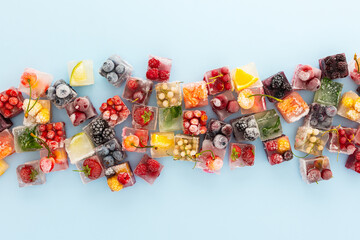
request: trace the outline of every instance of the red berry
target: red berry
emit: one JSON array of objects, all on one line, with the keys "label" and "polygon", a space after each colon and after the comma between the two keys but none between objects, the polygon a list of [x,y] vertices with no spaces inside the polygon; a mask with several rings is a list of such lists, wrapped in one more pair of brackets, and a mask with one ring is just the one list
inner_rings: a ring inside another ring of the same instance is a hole
[{"label": "red berry", "polygon": [[110,112],[111,116],[112,115],[117,113],[115,109],[111,109]]},{"label": "red berry", "polygon": [[134,172],[136,172],[134,173],[141,176],[146,175],[147,172],[147,168],[146,164],[139,164],[136,168]]},{"label": "red berry", "polygon": [[47,131],[46,130],[41,133],[41,137],[45,139],[46,141],[47,135]]},{"label": "red berry", "polygon": [[184,114],[184,118],[190,120],[194,117],[193,111],[186,111]]},{"label": "red berry", "polygon": [[107,104],[110,106],[114,105],[114,103],[110,97],[107,101]]},{"label": "red berry", "polygon": [[18,95],[18,94],[15,90],[11,90],[10,95],[12,97],[17,97]]},{"label": "red berry", "polygon": [[82,171],[84,172],[85,176],[92,180],[94,180],[100,177],[102,173],[102,168],[100,164],[97,160],[92,158],[87,158],[83,163],[83,169]]},{"label": "red berry", "polygon": [[127,83],[127,87],[132,90],[136,90],[138,88],[138,84],[137,80],[133,79],[130,79]]},{"label": "red berry", "polygon": [[62,130],[63,128],[63,123],[62,122],[58,122],[54,124],[55,131],[56,130]]},{"label": "red berry", "polygon": [[161,70],[159,72],[159,79],[162,81],[167,81],[169,79],[170,75],[169,71]]},{"label": "red berry", "polygon": [[102,103],[101,107],[100,108],[101,113],[102,112],[106,110],[108,106],[107,107],[107,103]]},{"label": "red berry", "polygon": [[4,103],[0,101],[0,107],[1,109],[4,105]]},{"label": "red berry", "polygon": [[126,185],[130,180],[130,177],[128,173],[126,172],[120,172],[117,177],[117,179],[122,185]]},{"label": "red berry", "polygon": [[358,161],[360,161],[360,151],[357,151],[355,154],[355,159]]},{"label": "red berry", "polygon": [[46,129],[46,125],[42,124],[43,125],[39,125],[39,131],[44,132]]},{"label": "red berry", "polygon": [[219,74],[217,70],[212,70],[211,73],[212,78],[213,77],[217,77]]},{"label": "red berry", "polygon": [[201,126],[200,129],[200,134],[204,134],[208,131],[207,130],[206,126]]},{"label": "red berry", "polygon": [[149,159],[147,160],[148,170],[151,172],[157,172],[160,168],[160,163],[154,159]]},{"label": "red berry", "polygon": [[59,130],[55,133],[59,136],[63,136],[64,134],[65,133],[61,130]]},{"label": "red berry", "polygon": [[48,131],[53,129],[53,125],[50,123],[48,124],[46,124],[46,128]]},{"label": "red berry", "polygon": [[230,76],[228,73],[226,76],[225,74],[222,78],[222,80],[225,84],[226,83],[230,82]]},{"label": "red berry", "polygon": [[12,89],[7,89],[9,90],[6,90],[5,94],[6,92],[6,95],[10,96],[11,94]]},{"label": "red berry", "polygon": [[134,102],[138,102],[140,103],[144,100],[144,96],[145,97],[143,92],[142,91],[138,91],[134,93],[133,96],[133,100]]},{"label": "red berry", "polygon": [[49,173],[53,170],[55,163],[55,159],[52,157],[43,157],[40,161],[40,167],[41,171],[45,173]]},{"label": "red berry", "polygon": [[221,70],[220,70],[223,75],[229,74],[229,68],[227,67],[222,67]]},{"label": "red berry", "polygon": [[338,130],[339,135],[345,135],[345,130],[341,128],[341,129]]},{"label": "red berry", "polygon": [[225,87],[223,82],[219,81],[216,81],[214,85],[214,86],[217,91],[218,92],[222,92],[223,91]]},{"label": "red berry", "polygon": [[30,183],[35,181],[38,173],[37,172],[33,167],[34,166],[28,165],[23,165],[19,171],[19,175],[23,183]]},{"label": "red berry", "polygon": [[160,66],[160,62],[159,60],[155,58],[151,58],[150,60],[149,58],[148,65],[150,68],[158,68]]},{"label": "red berry", "polygon": [[190,120],[190,124],[193,125],[198,125],[199,124],[199,120],[196,118],[194,118]]},{"label": "red berry", "polygon": [[12,114],[10,110],[6,109],[4,111],[4,116],[5,118],[9,118],[11,115]]},{"label": "red berry", "polygon": [[151,80],[157,80],[159,77],[159,70],[156,68],[152,68],[148,70],[146,74],[146,77]]},{"label": "red berry", "polygon": [[321,173],[321,178],[324,180],[328,180],[332,178],[332,171],[329,169],[324,169]]},{"label": "red berry", "polygon": [[0,99],[3,103],[7,102],[9,98],[8,95],[2,95]]},{"label": "red berry", "polygon": [[114,108],[115,110],[119,112],[120,111],[122,110],[123,106],[121,105],[116,105]]},{"label": "red berry", "polygon": [[265,146],[268,151],[276,151],[278,147],[278,145],[276,141],[269,141],[265,143]]},{"label": "red berry", "polygon": [[15,97],[10,97],[9,99],[9,103],[14,106],[18,104],[19,100]]},{"label": "red berry", "polygon": [[283,162],[283,158],[282,155],[281,155],[277,153],[273,153],[270,157],[270,161],[269,161],[271,165],[279,164]]},{"label": "red berry", "polygon": [[15,107],[14,106],[7,102],[6,104],[5,102],[5,108],[11,110]]},{"label": "red berry", "polygon": [[20,109],[22,108],[23,104],[22,100],[21,102],[20,100],[17,105],[17,108]]},{"label": "red berry", "polygon": [[228,90],[232,89],[230,88],[232,87],[230,82],[227,82],[225,85],[225,89]]},{"label": "red berry", "polygon": [[200,118],[202,114],[203,113],[199,110],[196,110],[193,112],[195,117]]},{"label": "red berry", "polygon": [[117,95],[112,98],[114,99],[112,99],[115,105],[122,105],[123,102],[122,101],[118,95]]},{"label": "red berry", "polygon": [[314,168],[310,169],[307,173],[307,179],[310,183],[317,182],[321,179],[321,174],[320,170],[316,168]]},{"label": "red berry", "polygon": [[341,144],[345,144],[347,140],[345,136],[343,136],[339,138],[339,143]]},{"label": "red berry", "polygon": [[360,161],[356,161],[354,165],[354,170],[358,173],[360,173]]},{"label": "red berry", "polygon": [[62,141],[62,137],[58,136],[56,136],[55,135],[54,140],[56,143],[60,143]]},{"label": "red berry", "polygon": [[230,113],[235,113],[239,111],[240,109],[240,107],[237,101],[235,100],[230,100],[227,105],[226,110]]},{"label": "red berry", "polygon": [[48,131],[47,136],[48,139],[53,139],[55,136],[55,132],[53,130],[49,130],[51,131]]},{"label": "red berry", "polygon": [[254,164],[254,160],[255,158],[254,153],[252,147],[248,146],[244,148],[242,154],[242,158],[245,163],[249,166],[252,166]]}]

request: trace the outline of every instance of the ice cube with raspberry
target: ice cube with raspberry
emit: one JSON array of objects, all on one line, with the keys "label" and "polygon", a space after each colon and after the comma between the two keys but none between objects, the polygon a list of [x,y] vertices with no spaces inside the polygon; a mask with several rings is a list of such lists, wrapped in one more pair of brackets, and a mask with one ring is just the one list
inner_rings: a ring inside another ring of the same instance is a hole
[{"label": "ice cube with raspberry", "polygon": [[152,185],[159,176],[164,166],[157,161],[146,154],[145,154],[140,161],[136,167],[133,173],[147,182],[151,185]]},{"label": "ice cube with raspberry", "polygon": [[45,173],[43,173],[40,169],[40,163],[39,159],[34,161],[28,162],[24,164],[18,166],[16,170],[19,187],[24,187],[43,184],[46,182],[46,178]]},{"label": "ice cube with raspberry", "polygon": [[233,143],[230,144],[229,153],[229,165],[231,170],[235,169],[236,168],[248,166],[252,166],[254,165],[255,155],[255,146],[251,144]]},{"label": "ice cube with raspberry", "polygon": [[144,80],[139,78],[131,77],[126,80],[126,82],[123,93],[122,98],[127,100],[131,103],[136,103],[146,105],[148,104],[152,92],[153,86],[153,82],[149,80]]},{"label": "ice cube with raspberry", "polygon": [[101,113],[102,118],[107,121],[110,126],[114,126],[119,124],[125,121],[130,114],[130,110],[128,108],[124,103],[121,98],[117,95],[114,96],[114,97],[107,99],[107,101],[101,104],[101,106],[99,109]]},{"label": "ice cube with raspberry", "polygon": [[357,130],[358,129],[339,126],[335,127],[332,127],[330,131],[329,132],[329,139],[327,145],[328,150],[331,152],[341,153],[344,154],[349,155],[353,154],[356,149],[355,136]]},{"label": "ice cube with raspberry", "polygon": [[253,141],[257,139],[260,135],[260,134],[257,123],[255,119],[254,115],[247,115],[245,116],[241,116],[237,118],[230,120],[230,124],[232,125],[233,130],[233,134],[237,142],[249,141]]},{"label": "ice cube with raspberry", "polygon": [[284,135],[283,135],[279,137],[271,140],[264,141],[263,143],[264,147],[268,160],[271,165],[274,165],[282,163],[282,162],[291,160],[293,157],[293,155],[290,142],[288,137]]},{"label": "ice cube with raspberry", "polygon": [[304,125],[314,128],[322,130],[328,130],[331,128],[334,116],[337,114],[337,108],[334,106],[329,106],[317,103],[312,103],[309,107],[310,111],[309,111],[308,115],[305,116],[304,121]]},{"label": "ice cube with raspberry", "polygon": [[79,172],[80,177],[83,183],[86,184],[90,182],[98,179],[105,176],[104,174],[104,170],[100,160],[98,156],[94,155],[93,156],[85,158],[86,159],[81,160],[76,163],[77,170],[74,171]]},{"label": "ice cube with raspberry", "polygon": [[115,137],[115,132],[114,128],[109,125],[102,117],[98,117],[94,119],[88,124],[88,125],[83,128],[84,132],[90,137],[93,142],[95,146],[98,146],[108,141],[109,141]]},{"label": "ice cube with raspberry", "polygon": [[123,151],[121,143],[116,139],[118,138],[115,138],[111,140],[102,145],[98,146],[95,150],[96,154],[99,158],[101,162],[105,169],[120,164],[127,156],[127,154]]},{"label": "ice cube with raspberry", "polygon": [[332,80],[335,79],[339,78],[343,78],[349,75],[348,65],[346,59],[346,57],[344,53],[340,53],[342,54],[338,54],[325,57],[326,58],[319,59],[319,63],[322,74],[322,78],[328,78]]},{"label": "ice cube with raspberry", "polygon": [[[282,71],[273,75],[262,81],[265,94],[266,94],[278,99],[282,99],[286,96],[293,91],[293,90],[284,72]],[[268,97],[269,102],[276,102],[276,100],[272,98]]]},{"label": "ice cube with raspberry", "polygon": [[133,186],[136,182],[136,180],[133,172],[130,166],[128,161],[125,162],[114,166],[113,166],[105,170],[105,175],[107,179],[107,183],[109,187],[112,192],[117,192],[127,187]]},{"label": "ice cube with raspberry", "polygon": [[231,91],[233,87],[232,88],[232,83],[230,73],[230,69],[226,66],[224,66],[224,67],[216,69],[211,70],[205,73],[203,80],[206,82],[207,87],[209,95],[215,95],[222,92],[227,91]]},{"label": "ice cube with raspberry", "polygon": [[[19,86],[18,90],[23,93],[29,96],[33,99],[46,96],[46,92],[47,90],[50,86],[53,79],[53,75],[43,72],[41,72],[35,69],[31,68],[26,68],[23,73],[21,77]],[[30,96],[30,92],[31,92],[31,96]]]},{"label": "ice cube with raspberry", "polygon": [[205,111],[195,110],[187,110],[183,112],[183,130],[184,134],[198,136],[196,135],[204,134],[208,131],[206,125],[208,117]]},{"label": "ice cube with raspberry", "polygon": [[316,156],[318,157],[305,158],[301,158],[299,159],[300,165],[300,171],[302,178],[305,182],[309,184],[314,183],[318,183],[321,181],[326,180],[330,180],[333,176],[330,166],[329,158],[326,156]]},{"label": "ice cube with raspberry", "polygon": [[154,81],[165,82],[169,81],[172,63],[172,60],[168,58],[161,57],[149,55],[148,66],[148,68],[146,74],[146,78],[149,80]]},{"label": "ice cube with raspberry", "polygon": [[90,97],[84,96],[86,97],[78,97],[72,102],[67,105],[66,106],[66,110],[69,117],[71,121],[74,126],[77,126],[83,123],[87,120],[95,117],[98,115],[97,112],[89,98]]},{"label": "ice cube with raspberry", "polygon": [[240,107],[235,97],[231,91],[227,91],[215,96],[214,96],[210,102],[212,109],[220,120],[223,121],[228,117],[235,113],[239,112],[240,108]]},{"label": "ice cube with raspberry", "polygon": [[321,70],[317,68],[315,68],[309,65],[304,65],[300,64],[296,67],[292,80],[292,88],[295,90],[301,90],[316,91],[320,88],[321,84]]},{"label": "ice cube with raspberry", "polygon": [[132,110],[132,115],[133,119],[132,120],[132,124],[134,128],[145,129],[152,130],[156,130],[158,113],[158,109],[157,107],[138,105],[140,104],[134,104]]},{"label": "ice cube with raspberry", "polygon": [[131,76],[133,69],[133,67],[119,56],[117,55],[112,55],[103,63],[99,70],[99,74],[105,78],[106,78],[109,83],[116,87],[118,87]]},{"label": "ice cube with raspberry", "polygon": [[0,111],[1,115],[5,118],[11,118],[16,116],[22,112],[23,103],[24,99],[21,92],[19,92],[16,88],[12,87],[7,90],[0,93]]},{"label": "ice cube with raspberry", "polygon": [[123,151],[136,152],[146,152],[146,149],[149,138],[149,131],[145,129],[137,129],[126,127],[125,126],[122,130],[122,145]]},{"label": "ice cube with raspberry", "polygon": [[47,89],[46,94],[47,98],[58,108],[61,109],[65,108],[67,104],[71,103],[77,96],[77,92],[66,82],[62,79],[61,79],[59,80],[58,80],[51,86]]},{"label": "ice cube with raspberry", "polygon": [[355,151],[350,155],[348,157],[345,166],[347,168],[353,170],[358,173],[360,173],[360,148],[358,147],[356,147]]}]

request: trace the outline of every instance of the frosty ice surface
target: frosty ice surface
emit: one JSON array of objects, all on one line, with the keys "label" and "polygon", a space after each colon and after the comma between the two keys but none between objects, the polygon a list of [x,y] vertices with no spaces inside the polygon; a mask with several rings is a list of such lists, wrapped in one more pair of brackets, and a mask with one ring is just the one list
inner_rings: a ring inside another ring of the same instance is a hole
[{"label": "frosty ice surface", "polygon": [[149,80],[144,80],[139,78],[131,77],[126,80],[126,84],[123,93],[122,97],[132,103],[136,103],[146,105],[148,104],[152,92],[153,86],[153,82]]},{"label": "frosty ice surface", "polygon": [[260,134],[260,137],[261,141],[264,141],[278,137],[282,135],[282,128],[279,115],[278,115],[274,109],[273,109],[254,114],[255,119],[257,123]]},{"label": "frosty ice surface", "polygon": [[91,140],[85,132],[80,132],[72,137],[65,140],[65,148],[68,155],[71,163],[74,164],[78,161],[79,161],[94,154],[94,146]]},{"label": "frosty ice surface", "polygon": [[282,101],[276,103],[276,107],[286,122],[291,123],[299,120],[303,117],[307,115],[309,111],[309,108],[307,104],[303,99],[296,91],[292,92],[282,99]]},{"label": "frosty ice surface", "polygon": [[301,151],[308,154],[317,155],[321,155],[326,143],[327,143],[329,137],[329,133],[319,130],[304,126],[302,126],[298,128],[295,138],[295,142],[294,147],[296,150]]},{"label": "frosty ice surface", "polygon": [[4,131],[5,129],[9,129],[13,124],[11,120],[7,118],[4,118],[0,113],[0,132]]},{"label": "frosty ice surface", "polygon": [[211,70],[205,73],[203,80],[205,81],[210,95],[215,95],[224,91],[227,91],[232,90],[232,84],[231,79],[230,72],[229,68],[225,66],[225,67],[220,68]]},{"label": "frosty ice surface", "polygon": [[358,173],[360,173],[360,148],[358,147],[356,147],[355,152],[354,150],[353,154],[349,155],[345,165],[346,168],[353,170]]},{"label": "frosty ice surface", "polygon": [[332,173],[328,157],[324,156],[317,156],[319,157],[307,158],[301,158],[299,159],[300,165],[300,172],[304,181],[309,184],[312,183],[317,183],[320,181],[324,180],[328,180],[332,178]]},{"label": "frosty ice surface", "polygon": [[230,144],[229,153],[229,165],[231,170],[235,169],[236,168],[248,166],[252,166],[254,165],[255,155],[255,146],[251,144],[232,143]]},{"label": "frosty ice surface", "polygon": [[79,172],[80,177],[83,183],[86,184],[90,182],[98,179],[104,176],[104,170],[100,161],[99,157],[95,155],[94,155],[92,156],[91,156],[76,162],[76,166]]},{"label": "frosty ice surface", "polygon": [[288,137],[284,135],[281,136],[275,139],[269,140],[263,142],[265,151],[269,162],[272,165],[274,165],[282,163],[282,162],[291,160],[293,158],[293,154],[291,149],[291,145]]},{"label": "frosty ice surface", "polygon": [[70,80],[70,85],[73,86],[83,86],[90,85],[94,84],[93,64],[92,60],[83,60],[79,61],[70,61],[68,64],[68,72]]},{"label": "frosty ice surface", "polygon": [[77,126],[81,124],[85,121],[94,117],[97,116],[97,112],[90,100],[87,96],[83,97],[78,97],[72,102],[66,106],[66,110],[69,117],[71,121],[74,126]]},{"label": "frosty ice surface", "polygon": [[227,91],[225,92],[215,96],[210,102],[212,109],[221,121],[225,120],[225,119],[233,114],[238,112],[240,109],[240,107],[236,99],[231,91]]},{"label": "frosty ice surface", "polygon": [[250,115],[246,116],[241,116],[235,119],[230,120],[230,124],[232,125],[233,130],[233,134],[237,142],[248,141],[253,141],[257,139],[260,135],[259,129],[256,121],[254,115]]},{"label": "frosty ice surface", "polygon": [[135,104],[134,104],[132,108],[132,115],[133,119],[132,120],[132,124],[134,128],[145,129],[152,130],[156,130],[156,126],[158,114],[158,108],[156,107],[146,106]]},{"label": "frosty ice surface", "polygon": [[[181,130],[182,128],[181,124],[182,122],[182,107],[180,106],[173,106],[175,107],[164,108],[160,108],[159,111],[159,131],[164,132]],[[151,129],[154,130],[156,129]]]},{"label": "frosty ice surface", "polygon": [[156,84],[155,88],[156,92],[157,105],[161,108],[165,108],[175,106],[181,106],[182,102],[182,98],[181,91],[180,82],[167,82],[163,83],[160,83]]},{"label": "frosty ice surface", "polygon": [[135,175],[136,175],[152,185],[157,178],[158,178],[164,166],[154,159],[150,158],[147,154],[145,154],[140,161],[136,167],[134,171]]},{"label": "frosty ice surface", "polygon": [[[53,168],[51,172],[60,171],[62,171],[68,169],[69,165],[67,155],[65,148],[59,148],[51,150],[52,157],[54,158],[55,162],[54,168]],[[40,158],[47,157],[48,157],[48,150],[46,149],[44,149],[40,151]]]},{"label": "frosty ice surface", "polygon": [[64,146],[64,141],[66,138],[65,122],[58,122],[57,123],[53,123],[38,125],[37,128],[38,134],[46,143],[51,149],[63,148]]},{"label": "frosty ice surface", "polygon": [[155,133],[151,133],[151,140],[150,145],[153,147],[150,149],[151,155],[151,157],[156,158],[165,157],[170,156],[174,149],[174,132],[153,132]]},{"label": "frosty ice surface", "polygon": [[31,89],[31,98],[36,99],[36,98],[45,96],[46,92],[46,91],[49,87],[53,79],[53,76],[47,73],[41,72],[37,70],[30,68],[26,68],[24,71],[23,76],[22,74],[21,79],[19,87],[19,91],[30,96],[30,87]]},{"label": "frosty ice surface", "polygon": [[28,162],[24,164],[18,166],[16,170],[17,174],[18,184],[19,182],[19,187],[25,187],[35,185],[40,185],[45,183],[46,182],[46,178],[44,173],[40,170],[39,161],[40,160],[36,160],[34,161]]},{"label": "frosty ice surface", "polygon": [[315,92],[314,99],[313,103],[314,102],[326,105],[329,105],[338,106],[339,101],[340,99],[341,93],[343,86],[343,84],[336,82],[333,81],[327,78],[325,78],[321,80],[321,86],[319,90]]},{"label": "frosty ice surface", "polygon": [[46,92],[47,97],[57,108],[61,109],[65,108],[65,106],[74,100],[77,96],[77,92],[67,83],[62,79],[56,81],[53,85],[48,88]]},{"label": "frosty ice surface", "polygon": [[116,87],[120,87],[120,85],[130,77],[133,70],[133,67],[119,56],[117,55],[112,55],[105,61],[99,70],[99,74],[107,79],[109,83]]}]

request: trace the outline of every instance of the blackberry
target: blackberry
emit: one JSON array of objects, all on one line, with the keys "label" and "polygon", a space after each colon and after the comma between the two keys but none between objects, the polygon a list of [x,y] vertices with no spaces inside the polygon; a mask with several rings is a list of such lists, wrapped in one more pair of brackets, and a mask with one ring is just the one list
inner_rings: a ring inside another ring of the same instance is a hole
[{"label": "blackberry", "polygon": [[259,135],[259,133],[257,129],[255,128],[247,128],[244,133],[244,135],[243,135],[245,140],[252,141],[254,141]]},{"label": "blackberry", "polygon": [[293,157],[293,153],[290,151],[286,151],[283,155],[283,159],[286,161],[288,161],[292,159]]},{"label": "blackberry", "polygon": [[341,77],[341,74],[338,72],[332,72],[330,77],[332,78],[330,79],[336,79]]},{"label": "blackberry", "polygon": [[99,118],[100,119],[97,119],[93,122],[90,124],[90,128],[92,131],[92,135],[100,135],[104,130],[106,126],[106,125],[105,121]]},{"label": "blackberry", "polygon": [[96,145],[99,145],[103,143],[104,142],[104,138],[102,136],[98,135],[97,136],[93,136],[93,140]]},{"label": "blackberry", "polygon": [[340,69],[338,70],[343,71],[347,69],[347,63],[345,62],[338,62],[337,65],[337,69]]},{"label": "blackberry", "polygon": [[337,54],[336,57],[336,59],[339,63],[339,61],[343,62],[347,60],[346,59],[345,56],[341,54]]},{"label": "blackberry", "polygon": [[115,137],[115,133],[113,129],[109,128],[106,128],[102,133],[102,138],[106,140],[110,140]]},{"label": "blackberry", "polygon": [[282,75],[278,74],[277,74],[274,76],[273,77],[271,81],[271,88],[273,89],[277,89],[281,87],[282,86],[284,81],[282,80],[284,80]]},{"label": "blackberry", "polygon": [[115,161],[113,157],[109,155],[109,156],[104,157],[102,162],[105,168],[107,168],[111,167],[115,165]]},{"label": "blackberry", "polygon": [[240,121],[235,124],[235,125],[239,132],[241,132],[245,131],[245,130],[248,126],[246,122],[243,120]]},{"label": "blackberry", "polygon": [[284,91],[277,91],[274,93],[274,97],[281,99],[282,98],[285,96]]},{"label": "blackberry", "polygon": [[334,57],[329,56],[325,58],[324,61],[326,65],[329,65],[335,62],[336,61],[332,58]]}]

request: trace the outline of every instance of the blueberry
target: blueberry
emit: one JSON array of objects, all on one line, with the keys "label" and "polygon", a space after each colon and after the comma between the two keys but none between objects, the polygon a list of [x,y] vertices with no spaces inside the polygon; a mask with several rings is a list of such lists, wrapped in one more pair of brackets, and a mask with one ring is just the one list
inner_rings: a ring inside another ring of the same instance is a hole
[{"label": "blueberry", "polygon": [[111,72],[106,75],[107,80],[111,83],[116,83],[118,80],[118,76],[115,72]]},{"label": "blueberry", "polygon": [[327,106],[325,110],[326,115],[330,117],[334,117],[337,113],[337,110],[335,106]]},{"label": "blueberry", "polygon": [[65,100],[60,98],[56,98],[55,100],[55,104],[58,106],[63,106],[65,104]]},{"label": "blueberry", "polygon": [[327,129],[328,127],[329,129],[332,123],[332,118],[330,117],[329,117],[325,118],[325,119],[321,124],[322,127]]},{"label": "blueberry", "polygon": [[106,168],[107,168],[111,167],[115,165],[115,161],[113,157],[109,155],[103,158],[103,163],[105,167]]},{"label": "blueberry", "polygon": [[56,98],[56,94],[55,87],[52,86],[47,89],[47,93],[46,93],[49,100],[54,100]]},{"label": "blueberry", "polygon": [[252,141],[253,141],[259,136],[259,132],[257,128],[247,128],[246,130],[245,128],[244,136],[243,134],[245,140]]},{"label": "blueberry", "polygon": [[319,121],[315,118],[312,118],[310,121],[310,126],[313,127],[317,126],[318,122]]},{"label": "blueberry", "polygon": [[114,151],[116,147],[116,145],[115,141],[112,141],[110,142],[105,145],[110,151]]},{"label": "blueberry", "polygon": [[71,92],[71,91],[70,87],[66,84],[61,84],[56,87],[56,96],[60,98],[66,98]]},{"label": "blueberry", "polygon": [[314,112],[318,112],[320,107],[320,105],[316,103],[312,105],[312,109]]},{"label": "blueberry", "polygon": [[108,155],[109,153],[109,149],[105,146],[103,146],[99,148],[98,153],[100,156],[104,157]]},{"label": "blueberry", "polygon": [[219,134],[215,136],[213,142],[214,147],[218,148],[219,149],[224,149],[226,148],[228,144],[228,140],[224,135],[220,134]]},{"label": "blueberry", "polygon": [[123,74],[125,71],[125,66],[122,64],[120,64],[115,68],[115,72],[119,74]]},{"label": "blueberry", "polygon": [[124,157],[124,156],[123,152],[119,151],[114,151],[112,154],[113,158],[117,161],[122,161]]},{"label": "blueberry", "polygon": [[323,115],[319,115],[318,120],[319,122],[323,122],[325,120],[325,116]]},{"label": "blueberry", "polygon": [[113,61],[108,59],[108,60],[105,61],[102,66],[102,70],[108,73],[112,71],[114,69],[115,65]]}]

